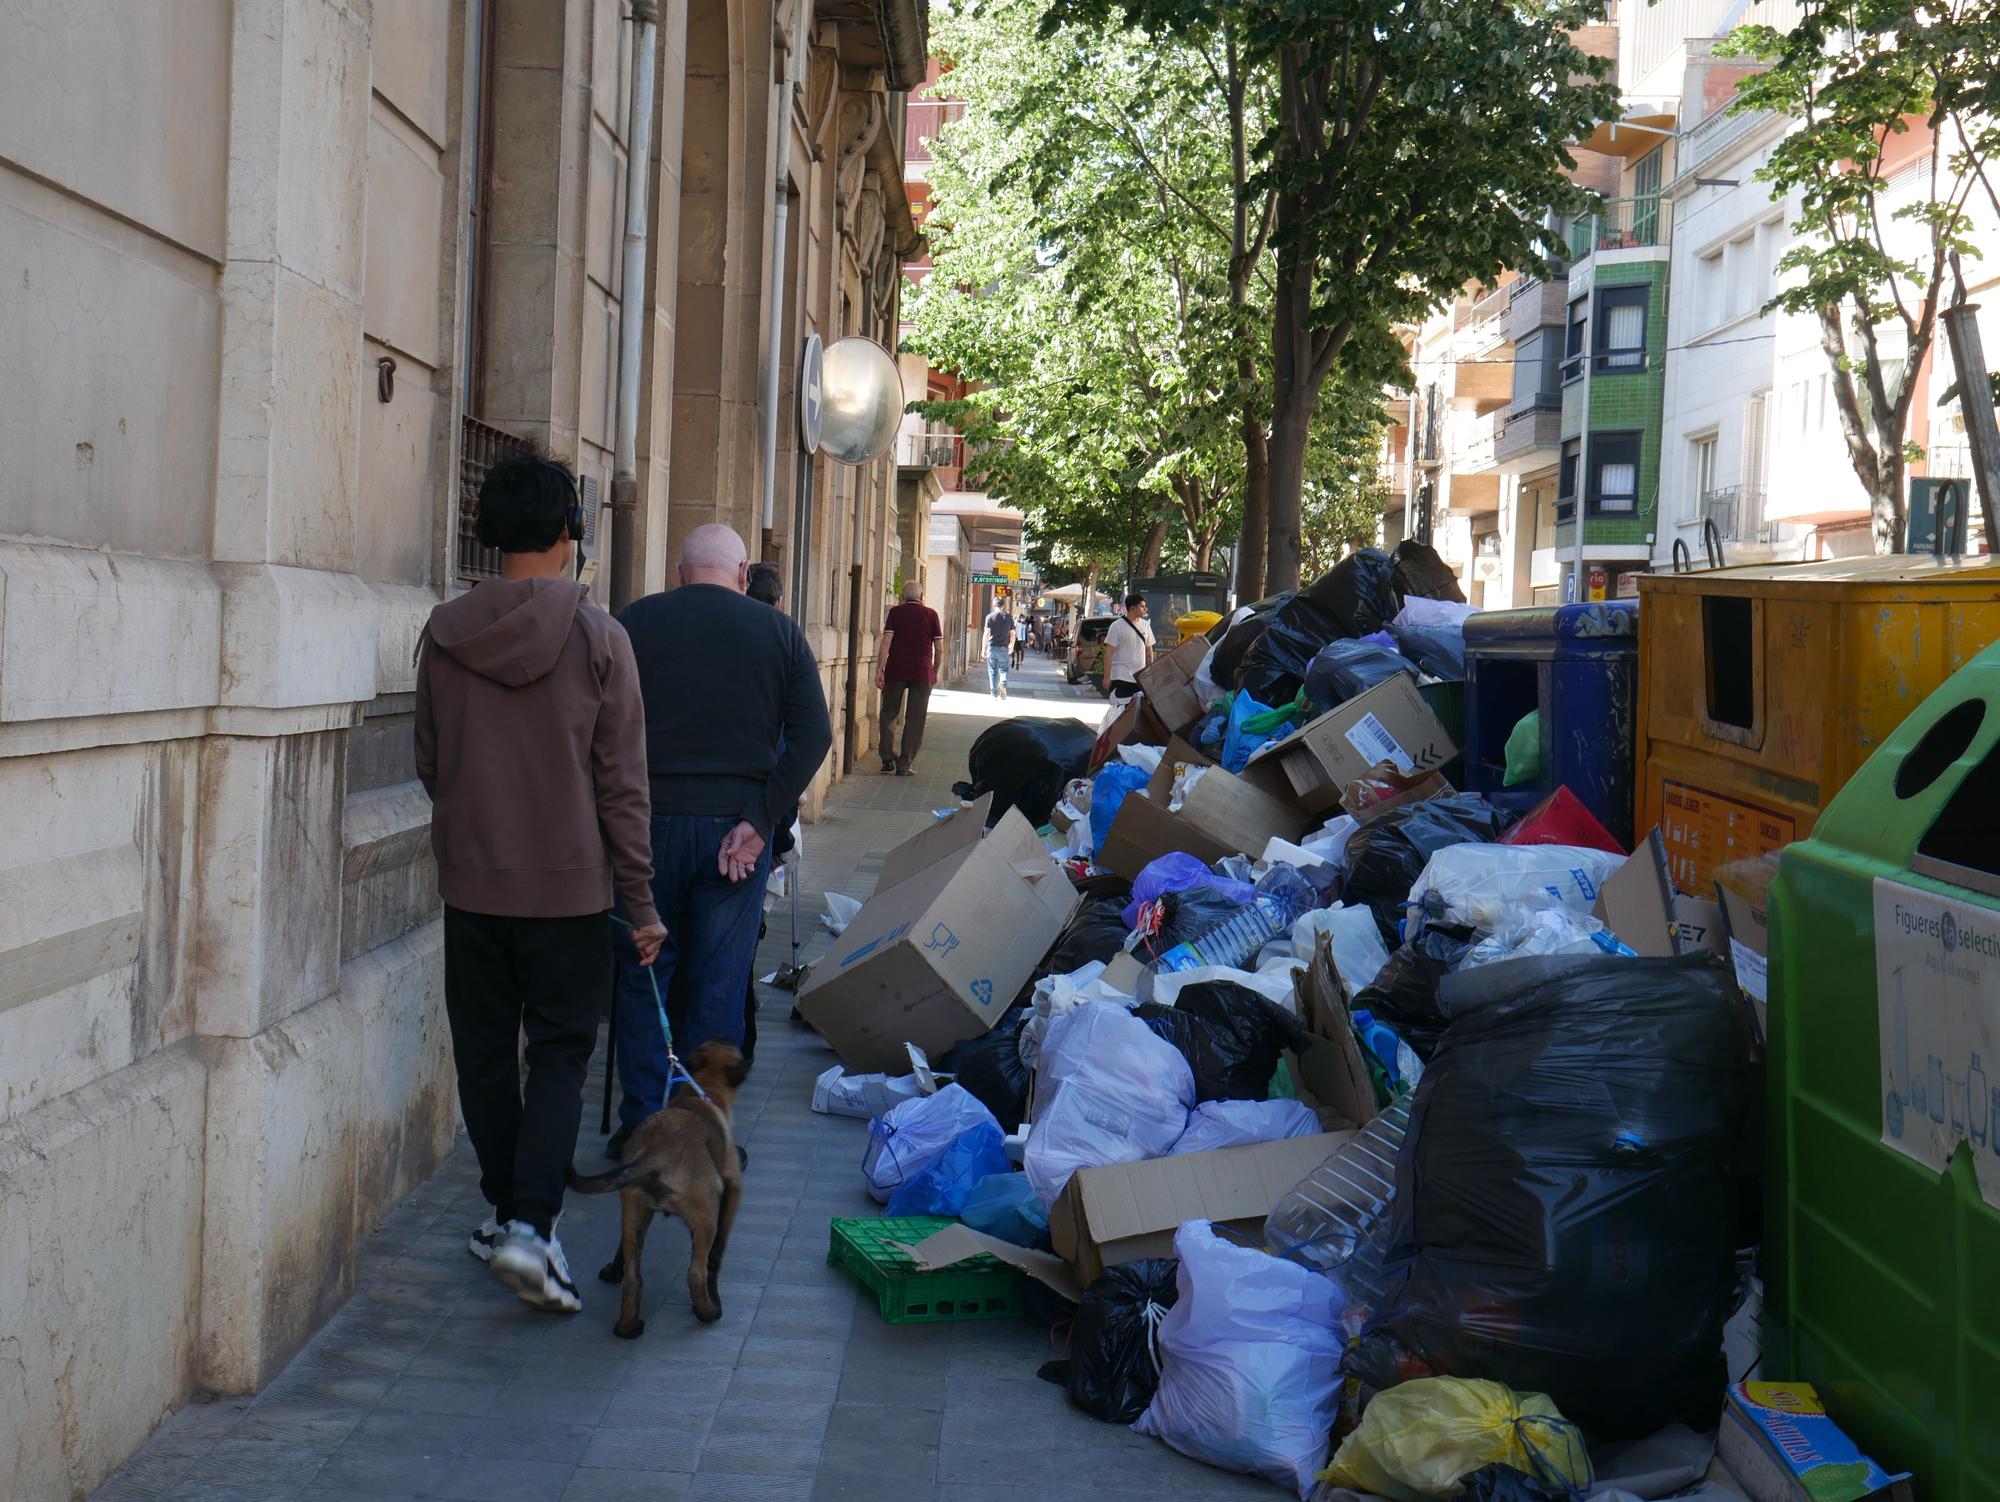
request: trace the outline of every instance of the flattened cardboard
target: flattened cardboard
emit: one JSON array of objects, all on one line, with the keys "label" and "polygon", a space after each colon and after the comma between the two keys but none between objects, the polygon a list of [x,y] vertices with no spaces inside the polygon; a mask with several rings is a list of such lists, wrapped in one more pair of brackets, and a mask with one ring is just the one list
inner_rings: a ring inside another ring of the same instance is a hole
[{"label": "flattened cardboard", "polygon": [[1727,957],[1728,951],[1720,905],[1714,901],[1707,901],[1681,892],[1675,895],[1674,910],[1679,953],[1711,952]]},{"label": "flattened cardboard", "polygon": [[1657,827],[1640,839],[1633,854],[1602,881],[1593,910],[1594,916],[1640,957],[1667,958],[1680,953],[1673,886],[1668,872],[1665,845]]},{"label": "flattened cardboard", "polygon": [[1760,1038],[1766,1035],[1769,943],[1768,922],[1768,891],[1779,865],[1776,855],[1765,855],[1727,863],[1715,872],[1714,885],[1722,915],[1725,952],[1731,959],[1739,986],[1752,1001]]},{"label": "flattened cardboard", "polygon": [[[1450,782],[1437,772],[1421,772],[1405,775],[1388,763],[1379,763],[1362,777],[1348,783],[1342,791],[1340,807],[1364,826],[1405,805],[1451,795],[1455,791]],[[1375,784],[1390,786],[1397,791],[1373,802],[1365,801],[1366,789]]]},{"label": "flattened cardboard", "polygon": [[1207,708],[1193,687],[1195,677],[1211,646],[1204,636],[1187,639],[1137,672],[1136,681],[1162,722],[1174,733],[1184,731],[1202,716]]},{"label": "flattened cardboard", "polygon": [[1322,813],[1337,809],[1346,786],[1383,761],[1408,774],[1439,770],[1458,756],[1460,750],[1407,675],[1399,673],[1312,721],[1284,739],[1263,748],[1251,758],[1247,772],[1273,765],[1283,771],[1301,808],[1308,813]]},{"label": "flattened cardboard", "polygon": [[[1132,880],[1155,858],[1179,850],[1209,863],[1247,851],[1260,851],[1272,836],[1297,841],[1312,822],[1297,807],[1224,770],[1176,736],[1171,738],[1147,788],[1127,795],[1094,863]],[[1177,764],[1197,765],[1208,769],[1189,792],[1180,811],[1168,809]]]},{"label": "flattened cardboard", "polygon": [[1071,1303],[1080,1302],[1083,1289],[1062,1260],[1047,1253],[1026,1249],[960,1224],[946,1227],[912,1245],[894,1243],[924,1272],[948,1267],[985,1252],[1029,1275]]},{"label": "flattened cardboard", "polygon": [[919,833],[885,860],[883,880],[828,954],[817,962],[797,993],[800,1012],[854,1072],[899,1072],[907,1065],[907,1043],[935,1056],[988,1030],[1014,999],[1081,899],[1019,810],[1011,810],[981,839],[984,809],[976,805]]},{"label": "flattened cardboard", "polygon": [[1110,1267],[1144,1257],[1171,1255],[1175,1232],[1184,1221],[1203,1220],[1246,1233],[1257,1232],[1273,1204],[1355,1134],[1338,1132],[1077,1171],[1051,1211],[1051,1235],[1057,1252],[1084,1286]]}]

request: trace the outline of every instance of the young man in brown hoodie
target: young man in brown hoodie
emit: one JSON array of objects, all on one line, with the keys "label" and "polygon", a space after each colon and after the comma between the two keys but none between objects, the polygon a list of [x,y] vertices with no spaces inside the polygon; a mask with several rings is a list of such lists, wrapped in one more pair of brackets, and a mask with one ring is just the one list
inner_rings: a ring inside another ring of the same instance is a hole
[{"label": "young man in brown hoodie", "polygon": [[[583,1083],[612,976],[611,915],[614,884],[624,900],[640,960],[651,965],[666,934],[653,905],[645,720],[628,634],[567,576],[583,523],[574,478],[559,462],[531,455],[495,464],[481,484],[477,540],[503,553],[501,576],[435,608],[421,642],[414,718],[417,772],[433,801],[432,841],[445,908],[446,998],[463,1114],[494,1214],[472,1234],[468,1249],[527,1303],[573,1313],[581,1301],[554,1230],[579,1127]],[[525,1084],[518,1055],[525,1030]]]}]

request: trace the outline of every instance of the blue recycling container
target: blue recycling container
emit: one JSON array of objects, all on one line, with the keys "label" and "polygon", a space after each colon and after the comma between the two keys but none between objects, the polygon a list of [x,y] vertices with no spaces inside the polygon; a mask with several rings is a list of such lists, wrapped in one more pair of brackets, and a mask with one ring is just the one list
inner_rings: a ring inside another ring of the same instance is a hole
[{"label": "blue recycling container", "polygon": [[[1526,810],[1564,784],[1628,850],[1633,840],[1634,768],[1638,672],[1638,600],[1622,599],[1479,613],[1465,619],[1466,665],[1464,776],[1467,788],[1507,807]],[[1523,716],[1539,709],[1541,719],[1542,776],[1531,783],[1505,788],[1507,739]]]}]

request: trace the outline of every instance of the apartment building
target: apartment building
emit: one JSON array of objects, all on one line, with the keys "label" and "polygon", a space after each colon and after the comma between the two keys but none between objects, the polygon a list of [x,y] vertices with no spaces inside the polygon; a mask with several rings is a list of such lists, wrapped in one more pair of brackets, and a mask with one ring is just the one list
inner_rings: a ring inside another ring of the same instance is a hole
[{"label": "apartment building", "polygon": [[[787,570],[851,759],[867,749],[874,640],[892,580],[899,466],[811,464],[786,419],[766,464],[763,419],[796,411],[792,373],[805,336],[895,338],[902,265],[917,243],[900,169],[903,93],[924,79],[923,0],[354,0],[176,0],[176,4],[48,6],[0,24],[0,252],[9,280],[0,320],[0,905],[0,1331],[0,1439],[10,1500],[84,1497],[190,1394],[255,1391],[349,1295],[357,1240],[441,1159],[455,1130],[428,805],[411,764],[412,653],[432,605],[494,569],[466,528],[470,496],[492,458],[531,440],[576,466],[606,604],[667,585],[678,540],[701,521],[724,520]],[[640,281],[622,246],[643,225],[649,252]],[[620,381],[621,348],[637,348],[639,380]]]}]

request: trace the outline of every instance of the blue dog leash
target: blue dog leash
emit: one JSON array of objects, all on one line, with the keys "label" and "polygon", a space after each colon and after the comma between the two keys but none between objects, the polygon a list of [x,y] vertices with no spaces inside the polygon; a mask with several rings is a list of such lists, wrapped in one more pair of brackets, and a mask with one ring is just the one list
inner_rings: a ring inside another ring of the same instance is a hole
[{"label": "blue dog leash", "polygon": [[[654,996],[658,1018],[666,1047],[667,1065],[667,1094],[670,1098],[676,1083],[686,1083],[703,1102],[708,1100],[706,1092],[686,1069],[675,1052],[671,1030],[654,966],[644,966]],[[614,914],[610,915],[613,921],[630,930],[635,926]]]}]

